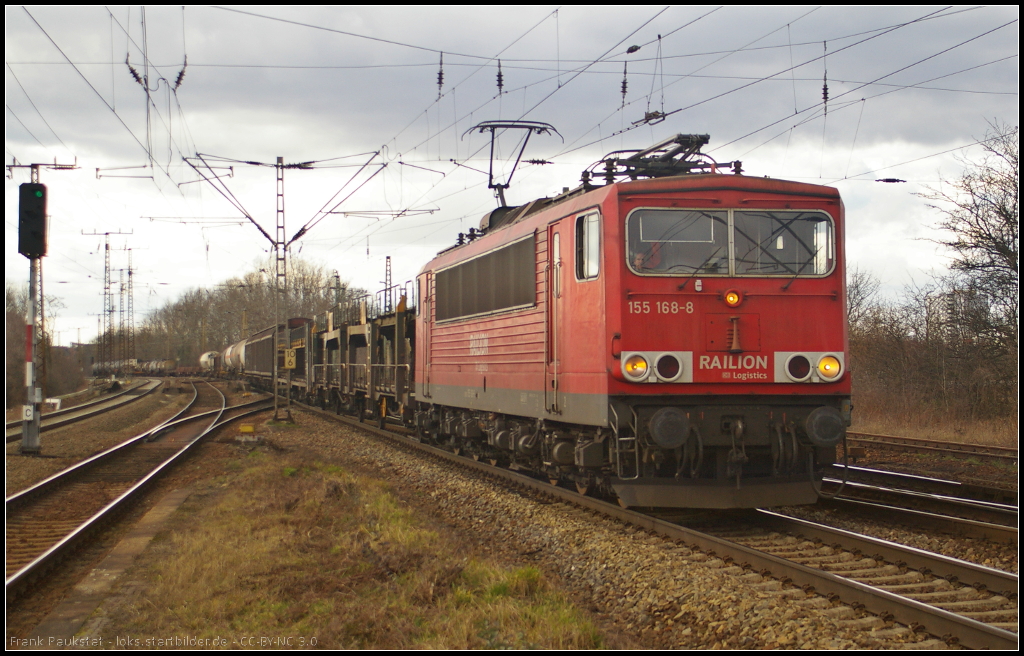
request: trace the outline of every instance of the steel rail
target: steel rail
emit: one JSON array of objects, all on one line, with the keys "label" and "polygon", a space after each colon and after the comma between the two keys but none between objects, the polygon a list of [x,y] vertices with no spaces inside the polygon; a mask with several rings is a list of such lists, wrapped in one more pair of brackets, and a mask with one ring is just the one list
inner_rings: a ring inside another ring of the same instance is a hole
[{"label": "steel rail", "polygon": [[[937,500],[962,505],[969,508],[1015,514],[1019,511],[1017,505],[965,498],[945,494],[921,492],[913,490],[894,488],[855,481],[846,480],[846,485],[859,487],[870,490],[875,490],[894,493],[906,496]],[[823,481],[833,484],[841,484],[843,480],[824,476]]]},{"label": "steel rail", "polygon": [[840,497],[831,499],[820,499],[819,504],[870,514],[881,514],[885,520],[897,516],[899,523],[912,525],[931,530],[937,530],[961,536],[987,539],[994,542],[1017,545],[1019,540],[1019,532],[1017,526],[1009,526],[933,513],[862,500]]},{"label": "steel rail", "polygon": [[865,443],[877,446],[919,451],[943,453],[962,456],[967,455],[1000,460],[1018,461],[1018,448],[923,439],[854,432],[847,432],[847,438],[849,442]]},{"label": "steel rail", "polygon": [[524,487],[620,520],[654,532],[670,539],[683,541],[718,557],[726,557],[781,579],[787,579],[798,585],[810,586],[817,593],[837,596],[846,603],[861,604],[868,611],[911,626],[917,626],[934,635],[940,636],[953,635],[962,645],[973,648],[1018,649],[1017,634],[883,590],[794,562],[723,539],[561,488],[508,469],[499,468],[423,444],[414,439],[369,426],[358,421],[304,406],[318,413],[413,449],[520,487]]},{"label": "steel rail", "polygon": [[62,484],[74,476],[83,473],[86,469],[107,459],[116,453],[148,438],[164,428],[173,424],[194,405],[198,397],[198,392],[193,382],[194,396],[186,406],[156,427],[148,429],[140,434],[56,473],[29,487],[6,498],[5,503],[8,512],[12,509],[24,504],[29,499],[58,485]]},{"label": "steel rail", "polygon": [[211,430],[216,430],[239,419],[262,412],[269,410],[273,410],[272,402],[266,399],[261,399],[257,401],[253,401],[227,408],[226,411],[229,411],[258,403],[270,403],[270,405],[254,408],[242,413],[226,418],[221,419],[213,426]]},{"label": "steel rail", "polygon": [[[937,494],[924,493],[911,490],[897,489],[851,481],[847,481],[839,498],[864,500],[855,494],[859,492],[869,496],[876,495],[904,500],[911,500],[928,504],[935,504],[949,511],[958,511],[965,514],[971,514],[976,519],[988,518],[993,523],[999,523],[1009,526],[1016,526],[1018,522],[1018,507],[1005,504],[964,499]],[[842,484],[841,480],[824,477],[823,483],[835,486]]]},{"label": "steel rail", "polygon": [[770,524],[806,538],[818,539],[827,544],[841,540],[844,549],[856,549],[875,558],[892,563],[903,563],[911,569],[926,570],[941,578],[954,579],[971,585],[982,584],[988,590],[1011,596],[1015,595],[1018,585],[1018,575],[878,538],[852,532],[785,515],[765,509],[755,511]]},{"label": "steel rail", "polygon": [[[9,511],[22,505],[32,497],[65,483],[69,478],[82,473],[89,467],[99,464],[118,452],[134,445],[141,441],[150,441],[157,438],[159,433],[184,423],[222,411],[220,410],[211,410],[186,417],[179,417],[192,405],[190,404],[174,416],[159,425],[76,464],[49,477],[32,486],[14,494],[6,498],[5,503]],[[225,412],[265,402],[265,399],[258,399],[222,409]],[[221,423],[225,424],[234,421],[234,417]]]},{"label": "steel rail", "polygon": [[47,570],[60,558],[68,554],[82,544],[91,533],[99,527],[101,523],[127,507],[128,502],[138,497],[147,487],[195,446],[206,435],[213,430],[225,410],[226,399],[221,391],[217,390],[221,397],[221,406],[219,410],[214,410],[176,420],[175,424],[193,421],[215,414],[213,421],[201,432],[170,457],[143,477],[127,490],[62,539],[32,561],[6,579],[5,588],[8,601],[18,596],[29,582]]},{"label": "steel rail", "polygon": [[[51,412],[43,421],[48,422],[40,424],[40,432],[45,432],[62,427],[118,409],[125,407],[140,400],[152,393],[159,388],[159,384],[133,398],[124,398],[107,407],[96,407],[86,411],[81,414],[63,417],[53,417]],[[7,443],[16,442],[21,439],[21,428],[8,428],[5,434]],[[67,413],[62,412],[62,415],[83,411],[83,405],[68,409]],[[97,406],[113,401],[113,397],[105,399],[100,403],[91,405]]]},{"label": "steel rail", "polygon": [[1014,502],[1007,505],[1016,506],[1017,491],[991,487],[970,483],[917,475],[908,473],[853,466],[845,466],[840,463],[835,463],[830,466],[836,473],[835,478],[841,478],[845,470],[847,479],[863,483],[875,483],[883,480],[883,485],[899,484],[927,489],[961,499],[1002,503],[993,499],[1013,498]]},{"label": "steel rail", "polygon": [[[81,410],[97,404],[104,403],[119,397],[137,389],[148,382],[152,382],[155,379],[146,379],[133,386],[124,388],[116,393],[91,399],[83,403],[65,407],[61,409],[41,414],[41,421],[58,416]],[[19,419],[6,422],[5,426],[5,430],[9,430],[21,426],[24,421]]]}]

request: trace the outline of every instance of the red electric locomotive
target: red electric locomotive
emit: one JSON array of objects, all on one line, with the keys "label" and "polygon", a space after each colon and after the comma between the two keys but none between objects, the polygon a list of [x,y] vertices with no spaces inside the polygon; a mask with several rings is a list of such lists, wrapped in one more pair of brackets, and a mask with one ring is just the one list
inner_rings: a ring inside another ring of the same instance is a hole
[{"label": "red electric locomotive", "polygon": [[680,135],[644,151],[614,153],[599,163],[600,186],[585,172],[583,186],[556,197],[491,211],[467,242],[442,252],[419,273],[415,344],[415,424],[421,435],[477,455],[577,483],[578,488],[612,492],[627,506],[727,508],[813,503],[824,466],[831,464],[851,418],[842,202],[835,188],[742,175],[738,161],[729,175],[699,152],[707,135]]}]

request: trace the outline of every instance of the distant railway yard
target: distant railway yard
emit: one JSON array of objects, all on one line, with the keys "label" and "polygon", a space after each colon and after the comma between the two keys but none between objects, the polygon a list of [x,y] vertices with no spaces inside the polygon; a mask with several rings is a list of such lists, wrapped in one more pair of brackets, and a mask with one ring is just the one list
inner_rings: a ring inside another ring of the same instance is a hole
[{"label": "distant railway yard", "polygon": [[[295,405],[296,424],[273,423],[264,397],[243,393],[237,382],[161,381],[138,402],[44,433],[44,458],[22,457],[10,443],[7,458],[7,646],[51,645],[117,647],[119,638],[192,640],[195,646],[366,648],[978,648],[1017,648],[1017,461],[964,452],[911,454],[872,444],[857,452],[857,465],[838,463],[823,481],[818,505],[730,511],[624,509],[585,493],[448,449],[427,448],[399,427],[386,439],[375,424]],[[25,574],[26,566],[69,533],[83,538],[57,559]],[[124,461],[91,465],[89,459],[133,438]],[[110,502],[131,487],[144,488],[124,509],[110,510]],[[72,483],[54,483],[55,473],[76,467],[81,471]],[[109,516],[90,530],[77,528],[104,507]],[[260,411],[230,425],[220,408],[233,412]],[[166,464],[169,454],[196,440],[179,462]],[[179,414],[197,419],[154,430]]]}]

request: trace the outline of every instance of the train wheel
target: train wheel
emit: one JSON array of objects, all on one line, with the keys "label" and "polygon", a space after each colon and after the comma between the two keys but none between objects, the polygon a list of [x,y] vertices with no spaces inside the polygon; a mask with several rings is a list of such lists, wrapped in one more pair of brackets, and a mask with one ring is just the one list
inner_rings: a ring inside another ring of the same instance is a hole
[{"label": "train wheel", "polygon": [[577,482],[576,487],[577,492],[582,496],[587,496],[590,488],[590,484],[584,484]]},{"label": "train wheel", "polygon": [[385,428],[386,424],[387,400],[386,397],[382,397],[379,404],[377,423],[378,428],[383,430]]}]

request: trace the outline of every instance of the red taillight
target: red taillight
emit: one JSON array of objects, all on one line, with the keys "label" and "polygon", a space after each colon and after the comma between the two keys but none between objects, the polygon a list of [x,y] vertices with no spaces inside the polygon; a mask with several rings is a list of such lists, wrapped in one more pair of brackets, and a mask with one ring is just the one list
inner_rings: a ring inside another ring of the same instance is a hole
[{"label": "red taillight", "polygon": [[800,381],[804,380],[810,375],[811,365],[808,359],[802,355],[792,355],[786,364],[786,370],[788,374],[793,380]]},{"label": "red taillight", "polygon": [[681,368],[680,363],[676,357],[671,355],[665,355],[657,360],[656,368],[659,378],[666,380],[673,380],[679,375]]}]

